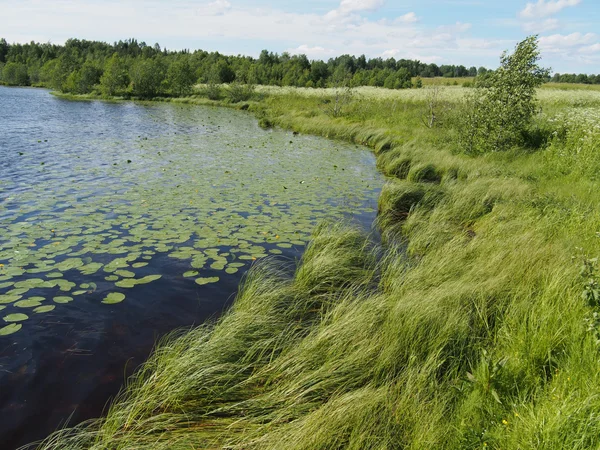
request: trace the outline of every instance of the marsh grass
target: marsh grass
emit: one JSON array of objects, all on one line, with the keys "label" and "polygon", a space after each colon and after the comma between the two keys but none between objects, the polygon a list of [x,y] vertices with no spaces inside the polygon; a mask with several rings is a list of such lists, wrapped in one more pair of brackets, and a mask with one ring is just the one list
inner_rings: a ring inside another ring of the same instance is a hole
[{"label": "marsh grass", "polygon": [[[600,446],[600,398],[600,352],[590,320],[594,311],[582,298],[585,280],[580,277],[581,258],[600,254],[598,196],[591,170],[597,168],[598,134],[589,135],[589,151],[579,152],[573,147],[581,140],[577,126],[566,125],[568,130],[538,150],[522,149],[474,158],[465,156],[455,144],[452,116],[443,128],[424,127],[419,118],[425,101],[399,91],[369,97],[363,89],[341,117],[330,117],[322,111],[320,94],[270,89],[262,101],[249,103],[250,110],[277,126],[368,145],[377,152],[379,168],[391,178],[380,195],[378,224],[385,238],[378,245],[361,232],[342,225],[324,225],[318,228],[293,278],[280,271],[274,261],[256,266],[245,280],[231,310],[215,324],[173,334],[159,343],[152,357],[129,382],[103,418],[60,432],[38,447],[46,449],[233,448],[242,449],[430,449],[492,448],[497,449],[586,449]],[[586,92],[581,104],[556,91],[541,90],[540,95],[545,114],[581,112],[580,105],[598,105],[598,94]],[[460,114],[460,99],[455,98],[453,114]]]}]

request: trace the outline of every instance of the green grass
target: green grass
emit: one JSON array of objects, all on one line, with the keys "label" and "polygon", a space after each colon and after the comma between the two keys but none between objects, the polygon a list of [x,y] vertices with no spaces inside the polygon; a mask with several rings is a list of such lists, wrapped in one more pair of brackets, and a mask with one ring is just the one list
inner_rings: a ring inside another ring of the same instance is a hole
[{"label": "green grass", "polygon": [[[380,169],[391,178],[380,196],[378,223],[385,239],[379,244],[361,232],[340,224],[319,226],[293,277],[287,276],[273,262],[257,266],[245,280],[231,310],[215,324],[173,334],[159,343],[152,357],[131,380],[104,417],[55,434],[38,448],[51,449],[186,449],[197,448],[260,449],[484,449],[584,449],[600,447],[600,369],[597,327],[589,324],[594,310],[582,298],[585,280],[579,275],[583,259],[600,255],[600,207],[595,174],[600,172],[599,134],[593,131],[583,137],[580,114],[600,105],[599,94],[591,92],[579,103],[555,90],[540,90],[544,115],[539,118],[555,135],[542,150],[521,149],[474,158],[465,156],[456,145],[456,120],[462,104],[451,87],[439,109],[439,126],[429,129],[420,120],[427,102],[426,89],[404,97],[390,94],[358,97],[344,107],[342,117],[331,117],[324,106],[329,98],[299,90],[270,91],[247,103],[249,109],[269,124],[371,146],[376,152]],[[176,101],[203,102],[207,100],[191,98]]]}]

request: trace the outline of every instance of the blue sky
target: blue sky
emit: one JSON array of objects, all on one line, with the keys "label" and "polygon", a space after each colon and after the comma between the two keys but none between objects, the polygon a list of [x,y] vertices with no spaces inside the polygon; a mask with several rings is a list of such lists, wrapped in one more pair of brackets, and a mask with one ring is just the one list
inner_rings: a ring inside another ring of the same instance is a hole
[{"label": "blue sky", "polygon": [[594,31],[600,29],[600,0],[588,0],[311,0],[274,1],[270,0],[170,0],[57,0],[50,2],[42,0],[0,1],[0,35],[10,42],[47,41],[62,43],[70,37],[112,42],[133,37],[150,44],[157,42],[171,49],[202,49],[230,54],[244,54],[256,56],[265,48],[275,52],[305,53],[311,59],[324,59],[346,53],[357,55],[418,59],[426,62],[462,64],[468,66],[496,67],[502,50],[512,49],[518,41],[531,34],[539,34],[544,65],[557,72],[600,73],[600,35]]}]

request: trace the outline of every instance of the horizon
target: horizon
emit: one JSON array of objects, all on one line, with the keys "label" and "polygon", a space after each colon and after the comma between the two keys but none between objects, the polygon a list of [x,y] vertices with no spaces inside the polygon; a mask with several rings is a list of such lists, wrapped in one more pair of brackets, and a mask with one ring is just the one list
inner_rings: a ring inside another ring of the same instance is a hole
[{"label": "horizon", "polygon": [[594,74],[600,72],[600,37],[592,31],[600,25],[600,13],[589,0],[539,0],[535,1],[509,0],[500,5],[493,2],[455,0],[435,1],[430,0],[393,2],[383,0],[291,1],[279,6],[274,1],[222,0],[199,2],[187,0],[143,2],[136,0],[118,3],[113,0],[108,2],[64,0],[50,4],[42,4],[35,0],[26,0],[16,5],[0,0],[5,18],[2,35],[9,43],[49,42],[61,45],[69,38],[111,43],[131,39],[175,51],[187,49],[257,57],[264,48],[273,53],[305,54],[311,60],[324,60],[344,54],[359,56],[417,60],[428,63],[498,68],[501,53],[505,50],[511,51],[518,42],[528,35],[538,34],[543,66],[551,68],[553,73],[579,73]]}]

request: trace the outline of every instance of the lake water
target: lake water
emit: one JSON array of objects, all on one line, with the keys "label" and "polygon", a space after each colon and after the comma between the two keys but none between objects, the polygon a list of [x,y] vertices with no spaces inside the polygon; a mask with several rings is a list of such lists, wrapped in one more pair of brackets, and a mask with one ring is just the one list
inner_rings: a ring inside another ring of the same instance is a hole
[{"label": "lake water", "polygon": [[252,114],[225,109],[182,105],[67,101],[54,97],[44,90],[0,87],[0,442],[7,450],[40,438],[69,421],[71,425],[99,414],[127,377],[147,356],[158,338],[174,328],[194,326],[218,315],[232,302],[243,275],[254,262],[268,256],[289,264],[300,258],[313,227],[323,219],[356,221],[369,228],[375,217],[376,203],[383,178],[376,170],[374,156],[360,147],[280,130],[261,130]]}]

